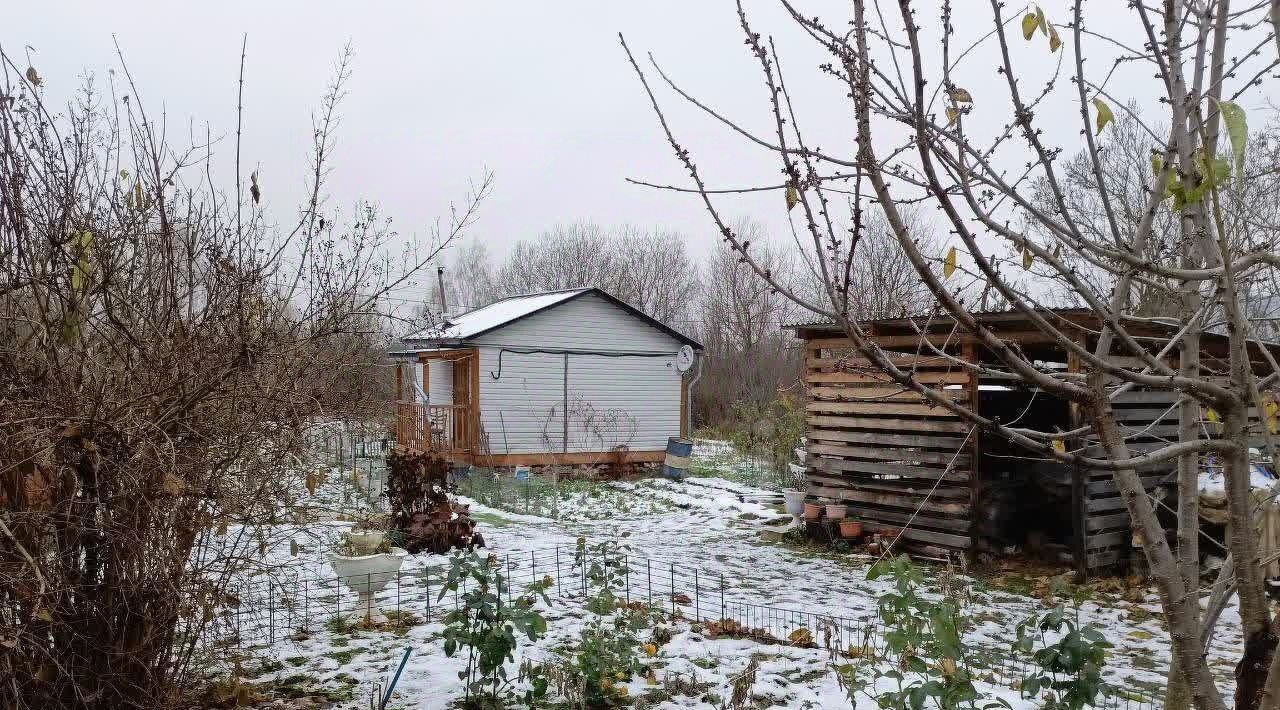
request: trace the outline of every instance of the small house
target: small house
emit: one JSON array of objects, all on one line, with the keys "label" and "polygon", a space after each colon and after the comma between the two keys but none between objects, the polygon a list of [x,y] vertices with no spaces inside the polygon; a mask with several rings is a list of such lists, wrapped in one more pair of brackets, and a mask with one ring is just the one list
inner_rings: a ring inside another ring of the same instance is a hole
[{"label": "small house", "polygon": [[688,435],[689,389],[696,376],[695,362],[700,343],[599,288],[579,288],[510,297],[464,313],[448,316],[435,326],[404,339],[390,354],[397,365],[396,441],[411,448],[440,451],[454,461],[489,466],[569,464],[612,464],[662,461],[669,437]]}]

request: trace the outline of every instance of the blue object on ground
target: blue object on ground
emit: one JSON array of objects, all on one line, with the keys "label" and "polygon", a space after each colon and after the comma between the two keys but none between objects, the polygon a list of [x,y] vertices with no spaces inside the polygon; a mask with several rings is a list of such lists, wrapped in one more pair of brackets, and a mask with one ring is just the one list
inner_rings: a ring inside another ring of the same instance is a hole
[{"label": "blue object on ground", "polygon": [[669,437],[663,469],[663,474],[668,478],[679,481],[686,477],[689,464],[689,458],[692,452],[693,440],[677,437]]},{"label": "blue object on ground", "polygon": [[380,710],[385,710],[394,689],[406,665],[411,652],[411,647],[406,647],[399,666],[390,683],[383,697],[379,706]]}]

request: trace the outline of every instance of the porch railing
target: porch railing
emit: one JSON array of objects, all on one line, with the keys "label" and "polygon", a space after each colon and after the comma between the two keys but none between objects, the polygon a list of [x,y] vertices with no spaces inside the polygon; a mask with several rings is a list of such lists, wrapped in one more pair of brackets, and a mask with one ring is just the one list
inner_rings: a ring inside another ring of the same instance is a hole
[{"label": "porch railing", "polygon": [[472,447],[470,407],[464,404],[434,405],[425,405],[409,402],[397,402],[395,435],[398,443],[411,449],[428,450],[449,454],[468,453]]}]

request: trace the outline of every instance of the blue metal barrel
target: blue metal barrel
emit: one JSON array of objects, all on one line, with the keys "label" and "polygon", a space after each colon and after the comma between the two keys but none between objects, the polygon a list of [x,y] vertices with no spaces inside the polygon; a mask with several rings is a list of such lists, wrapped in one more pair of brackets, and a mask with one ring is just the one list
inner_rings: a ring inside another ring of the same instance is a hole
[{"label": "blue metal barrel", "polygon": [[689,464],[689,458],[692,452],[693,440],[676,437],[669,437],[663,470],[664,476],[673,480],[681,480],[686,477]]}]

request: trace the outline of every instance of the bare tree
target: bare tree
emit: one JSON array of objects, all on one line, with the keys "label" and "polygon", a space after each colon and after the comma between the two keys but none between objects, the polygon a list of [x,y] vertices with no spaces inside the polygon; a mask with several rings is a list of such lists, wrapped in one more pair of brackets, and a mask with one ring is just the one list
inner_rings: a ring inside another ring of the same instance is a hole
[{"label": "bare tree", "polygon": [[234,183],[219,188],[213,177],[213,139],[186,148],[167,143],[164,119],[149,111],[123,61],[105,92],[90,83],[61,114],[44,99],[43,76],[0,52],[0,443],[0,705],[16,708],[172,708],[224,660],[225,617],[248,576],[275,572],[270,554],[305,476],[296,463],[314,423],[336,416],[368,416],[339,390],[352,371],[369,366],[387,317],[382,301],[472,223],[489,186],[487,177],[427,242],[404,247],[373,207],[345,214],[324,203],[324,179],[352,54],[344,51],[317,115],[307,194],[296,222],[277,232],[266,211],[272,187],[240,152],[241,125],[236,127]]},{"label": "bare tree", "polygon": [[[757,33],[739,2],[737,16],[769,101],[770,134],[757,135],[676,84],[651,58],[648,71],[626,50],[678,159],[717,228],[757,275],[802,307],[838,325],[859,352],[901,388],[1038,457],[1112,473],[1162,601],[1173,659],[1171,705],[1184,695],[1199,710],[1221,710],[1226,704],[1202,653],[1226,599],[1236,594],[1244,636],[1236,685],[1236,708],[1280,707],[1280,672],[1264,591],[1249,481],[1249,406],[1265,411],[1259,392],[1274,386],[1280,373],[1271,349],[1251,341],[1254,330],[1244,308],[1244,283],[1271,281],[1280,259],[1263,241],[1232,240],[1228,206],[1233,195],[1248,191],[1246,114],[1239,100],[1268,91],[1280,44],[1280,3],[1256,3],[1234,10],[1226,1],[1130,3],[1125,17],[1091,25],[1080,0],[1072,2],[1069,17],[1049,17],[1036,6],[1014,17],[996,0],[981,12],[967,3],[959,17],[946,0],[931,24],[906,0],[891,10],[872,0],[854,0],[852,24],[829,25],[781,0],[796,29],[828,55],[819,69],[848,95],[856,153],[844,156],[807,142],[772,39]],[[869,336],[853,304],[850,260],[860,246],[872,209],[884,217],[901,251],[955,329],[996,358],[995,364],[964,361],[921,339],[920,347],[965,369],[1031,386],[1079,407],[1087,424],[1066,436],[1096,436],[1103,454],[1060,446],[1064,433],[1001,423],[952,398],[891,358]],[[678,140],[649,79],[654,73],[685,100],[777,158],[785,182],[736,189],[778,189],[821,277],[822,299],[808,298],[774,277],[720,214],[717,187],[708,186],[691,152]],[[1105,156],[1122,103],[1113,96],[1125,75],[1142,105],[1158,106],[1158,120],[1140,122],[1152,148],[1142,196],[1126,207],[1106,176]],[[1195,546],[1198,530],[1196,483],[1201,458],[1211,454],[1223,463],[1227,487],[1230,558],[1202,611]],[[1118,426],[1112,398],[1136,386],[1177,395],[1179,440],[1135,454]],[[975,295],[993,296],[1081,365],[1081,373],[1048,369],[994,334],[975,315]],[[1176,550],[1170,545],[1136,469],[1159,463],[1176,464],[1179,494]],[[1099,328],[1085,343],[1078,340],[1044,307],[1048,285],[1057,281],[1092,315]],[[906,203],[932,207],[956,246],[945,255],[924,252],[903,207]],[[1083,153],[1084,193],[1069,199],[1059,156],[1065,145]],[[1200,361],[1201,340],[1208,331],[1227,337],[1227,367],[1216,373]],[[1152,318],[1133,294],[1138,285],[1149,290],[1146,303],[1177,303],[1177,319]],[[1068,108],[1075,124],[1061,131],[1041,117]],[[1216,437],[1200,437],[1201,411],[1222,421]],[[1065,255],[1085,261],[1107,276],[1085,280]],[[850,230],[836,228],[835,206],[848,203]],[[996,80],[969,60],[982,55],[997,63]],[[1052,59],[1042,70],[1028,56],[1030,51]],[[1064,62],[1072,81],[1059,82]]]},{"label": "bare tree", "polygon": [[[784,336],[781,327],[797,313],[794,303],[778,293],[769,283],[754,277],[749,267],[727,243],[720,243],[703,266],[699,299],[699,336],[707,354],[694,396],[694,416],[696,421],[714,426],[744,424],[731,421],[743,404],[756,410],[775,400],[780,389],[795,384],[800,370],[799,353],[792,339]],[[756,244],[758,262],[777,280],[789,282],[796,277],[794,253],[770,240],[762,224],[744,217],[735,222],[736,232]]]},{"label": "bare tree", "polygon": [[592,223],[576,223],[569,225],[558,225],[534,240],[523,240],[517,243],[494,276],[495,290],[502,295],[592,286],[603,289],[661,321],[677,326],[688,323],[692,298],[696,295],[696,268],[685,249],[683,236],[673,232],[647,231],[625,225],[611,231]]},{"label": "bare tree", "polygon": [[448,265],[444,274],[447,294],[447,309],[450,313],[474,309],[485,305],[500,297],[500,292],[495,281],[494,266],[488,249],[485,243],[474,238],[454,247],[447,260]]}]

